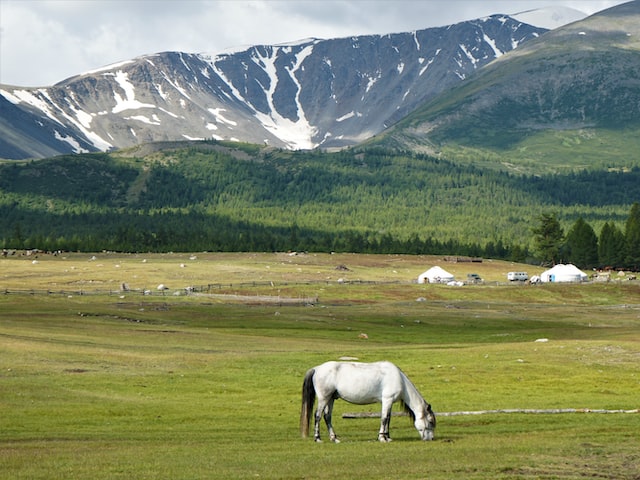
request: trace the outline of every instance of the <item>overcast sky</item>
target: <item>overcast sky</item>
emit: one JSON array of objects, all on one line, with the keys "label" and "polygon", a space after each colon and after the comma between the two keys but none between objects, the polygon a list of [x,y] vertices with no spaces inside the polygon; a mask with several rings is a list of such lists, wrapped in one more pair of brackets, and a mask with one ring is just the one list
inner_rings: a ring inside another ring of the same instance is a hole
[{"label": "overcast sky", "polygon": [[0,0],[0,83],[23,86],[49,86],[76,74],[141,55],[165,51],[220,53],[230,48],[246,45],[286,43],[305,38],[333,38],[367,34],[381,34],[410,31],[455,23],[498,13],[510,14],[551,5],[564,5],[590,14],[626,1],[624,0],[292,0]]}]

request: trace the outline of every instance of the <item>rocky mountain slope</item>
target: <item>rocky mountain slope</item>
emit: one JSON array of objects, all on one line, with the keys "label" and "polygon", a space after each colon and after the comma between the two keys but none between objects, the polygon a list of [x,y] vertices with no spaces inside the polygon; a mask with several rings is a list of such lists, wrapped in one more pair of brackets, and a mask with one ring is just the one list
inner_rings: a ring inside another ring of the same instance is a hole
[{"label": "rocky mountain slope", "polygon": [[[468,81],[456,86],[410,114],[384,135],[383,143],[431,152],[446,149],[448,158],[465,150],[474,149],[477,158],[496,153],[534,162],[544,161],[542,150],[555,161],[564,157],[584,155],[584,163],[588,165],[599,158],[603,161],[623,161],[630,153],[622,144],[633,144],[640,128],[640,1],[633,1],[601,12],[588,18],[554,30],[493,62]],[[536,148],[546,142],[544,150]],[[574,137],[565,149],[570,136]]]},{"label": "rocky mountain slope", "polygon": [[310,39],[290,44],[254,46],[243,51],[212,55],[168,52],[136,58],[67,79],[51,87],[27,88],[0,85],[0,158],[16,159],[44,157],[64,153],[117,149],[151,141],[198,139],[217,139],[236,140],[294,149],[341,147],[358,143],[382,131],[428,100],[466,79],[480,68],[547,31],[503,15],[489,17],[449,26],[396,34],[363,36],[328,40]]}]

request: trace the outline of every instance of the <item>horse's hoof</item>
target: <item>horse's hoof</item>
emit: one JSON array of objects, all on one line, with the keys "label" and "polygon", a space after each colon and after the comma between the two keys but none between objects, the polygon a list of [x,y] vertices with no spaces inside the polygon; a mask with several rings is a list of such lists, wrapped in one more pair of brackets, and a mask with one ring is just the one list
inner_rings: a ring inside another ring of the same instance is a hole
[{"label": "horse's hoof", "polygon": [[320,438],[316,438],[313,440],[317,443],[322,443],[322,440]]},{"label": "horse's hoof", "polygon": [[340,440],[336,437],[331,440],[334,443],[340,443]]},{"label": "horse's hoof", "polygon": [[378,438],[379,442],[384,443],[388,443],[392,441],[391,438],[388,437],[383,435],[380,435]]}]

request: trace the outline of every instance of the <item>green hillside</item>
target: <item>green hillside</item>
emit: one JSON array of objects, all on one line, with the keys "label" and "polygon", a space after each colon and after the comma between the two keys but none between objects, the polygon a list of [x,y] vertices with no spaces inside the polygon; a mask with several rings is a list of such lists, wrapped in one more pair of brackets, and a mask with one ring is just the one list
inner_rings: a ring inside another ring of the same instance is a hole
[{"label": "green hillside", "polygon": [[635,1],[609,9],[586,19],[549,32],[494,61],[460,84],[418,108],[387,131],[371,140],[368,144],[436,154],[452,160],[528,174],[562,172],[585,168],[631,168],[640,164],[640,92],[638,81],[640,77],[640,2]]},{"label": "green hillside", "polygon": [[598,232],[607,221],[623,229],[632,204],[640,199],[640,169],[594,170],[548,176],[515,175],[471,165],[458,164],[425,155],[406,153],[400,154],[377,148],[347,150],[339,153],[284,151],[253,146],[202,142],[147,147],[127,152],[66,156],[25,163],[0,164],[0,244],[5,248],[29,248],[95,251],[284,251],[289,250],[426,253],[483,255],[507,258],[513,253],[522,260],[532,248],[532,229],[542,212],[555,212],[566,232],[580,216]]}]

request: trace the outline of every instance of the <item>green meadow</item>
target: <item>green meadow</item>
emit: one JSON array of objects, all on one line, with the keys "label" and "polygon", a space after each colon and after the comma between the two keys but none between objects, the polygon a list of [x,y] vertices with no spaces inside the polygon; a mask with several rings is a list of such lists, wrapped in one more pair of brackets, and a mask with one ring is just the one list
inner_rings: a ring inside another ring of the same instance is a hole
[{"label": "green meadow", "polygon": [[[263,478],[558,479],[599,478],[638,479],[640,474],[640,414],[627,412],[640,408],[640,283],[614,276],[610,282],[575,285],[516,285],[505,282],[510,269],[540,273],[535,267],[499,262],[445,264],[442,258],[417,256],[244,254],[145,255],[79,255],[0,258],[0,477],[15,479],[234,479]],[[421,442],[408,417],[393,417],[390,444],[377,443],[378,418],[343,419],[343,413],[376,412],[379,406],[354,406],[338,400],[334,410],[334,425],[341,444],[302,439],[298,429],[301,381],[307,369],[324,361],[352,356],[362,361],[390,360],[402,367],[437,413],[506,409],[579,409],[574,413],[543,414],[523,413],[439,416],[435,442]],[[486,279],[484,284],[459,287],[415,284],[417,275],[436,263],[463,279],[472,271]],[[207,291],[186,295],[185,286],[214,286]],[[622,413],[595,413],[588,410],[626,411]]]}]

